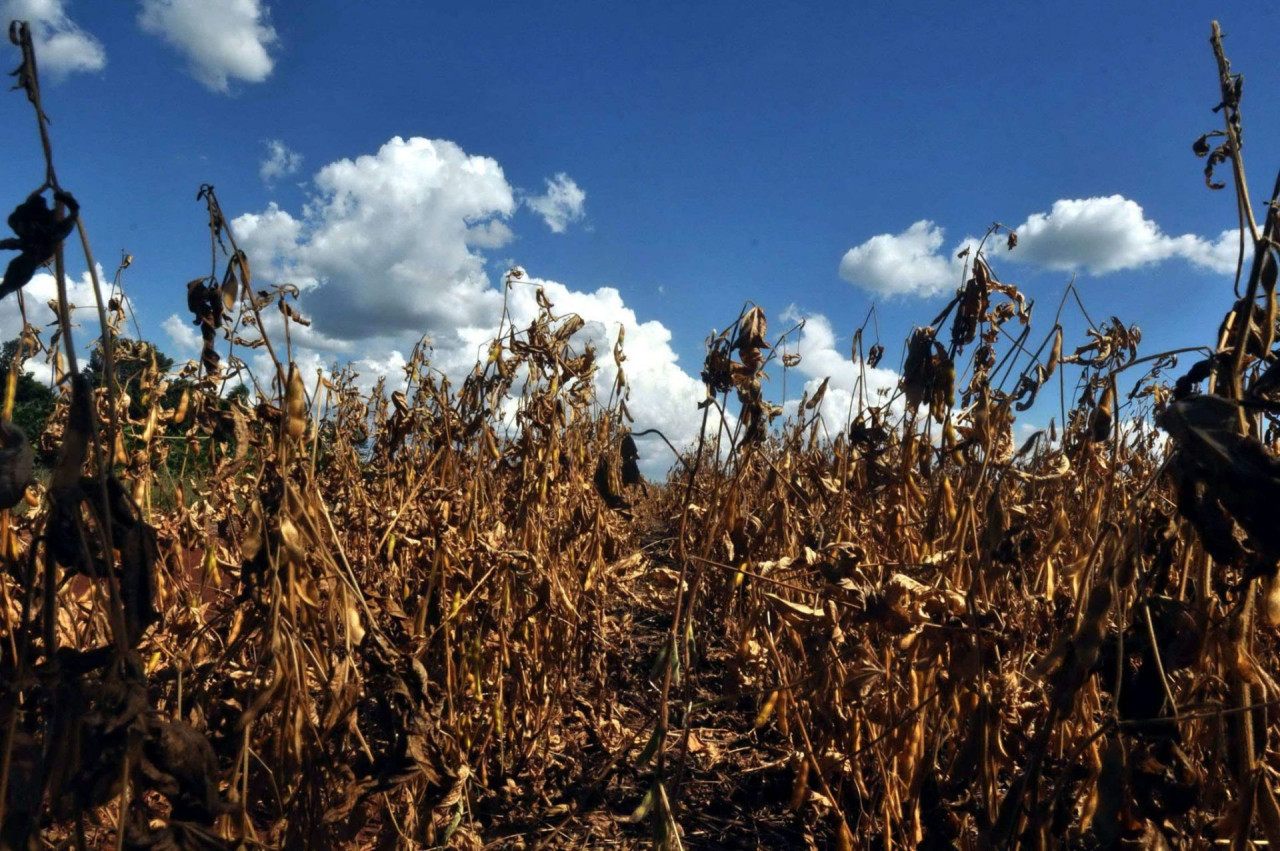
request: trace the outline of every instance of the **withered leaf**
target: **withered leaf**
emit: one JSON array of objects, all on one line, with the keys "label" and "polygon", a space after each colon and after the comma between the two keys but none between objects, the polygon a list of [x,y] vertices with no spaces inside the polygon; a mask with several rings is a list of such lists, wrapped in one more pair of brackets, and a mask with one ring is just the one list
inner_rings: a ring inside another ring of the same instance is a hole
[{"label": "withered leaf", "polygon": [[54,191],[55,200],[67,208],[65,217],[59,218],[58,208],[50,209],[39,189],[15,208],[8,217],[8,225],[16,236],[0,240],[0,249],[21,251],[19,256],[10,261],[0,286],[0,299],[25,286],[38,268],[52,259],[58,247],[75,227],[79,206],[71,195],[59,190]]},{"label": "withered leaf", "polygon": [[28,484],[31,480],[34,462],[34,454],[25,432],[12,422],[0,421],[0,509],[12,509],[23,499]]},{"label": "withered leaf", "polygon": [[1209,496],[1218,502],[1249,535],[1251,541],[1273,559],[1280,555],[1280,525],[1276,524],[1270,508],[1280,496],[1280,461],[1254,437],[1238,433],[1238,404],[1218,396],[1198,395],[1172,402],[1160,418],[1160,423],[1170,434],[1178,448],[1178,463],[1194,480],[1203,484]]}]

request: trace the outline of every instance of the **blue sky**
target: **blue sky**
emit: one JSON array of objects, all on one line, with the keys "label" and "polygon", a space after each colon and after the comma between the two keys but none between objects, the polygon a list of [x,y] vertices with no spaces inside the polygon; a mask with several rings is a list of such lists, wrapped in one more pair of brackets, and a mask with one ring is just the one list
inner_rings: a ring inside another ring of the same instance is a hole
[{"label": "blue sky", "polygon": [[[324,2],[320,0],[5,0],[0,12],[36,22],[59,177],[79,197],[96,252],[109,275],[122,248],[136,256],[126,282],[144,333],[175,355],[190,354],[184,283],[207,272],[207,232],[195,190],[212,182],[248,245],[259,275],[297,280],[316,321],[303,353],[320,362],[355,357],[370,374],[393,367],[420,333],[431,333],[443,362],[461,365],[494,320],[501,272],[514,262],[555,285],[552,300],[583,312],[602,341],[626,322],[637,418],[688,432],[690,416],[671,412],[701,392],[697,380],[706,332],[730,322],[746,298],[760,302],[778,330],[784,311],[825,319],[830,339],[815,325],[793,388],[825,371],[849,374],[848,338],[874,302],[891,366],[911,325],[930,321],[959,281],[943,258],[994,220],[1023,228],[1023,246],[991,253],[998,272],[1037,301],[1036,323],[1043,332],[1073,270],[1090,312],[1141,324],[1146,351],[1208,342],[1231,298],[1220,234],[1236,225],[1232,195],[1206,190],[1190,142],[1218,124],[1215,70],[1207,41],[1212,11],[1189,4],[698,4]],[[1236,70],[1245,72],[1245,157],[1259,204],[1280,160],[1280,72],[1271,50],[1280,12],[1274,4],[1238,2],[1218,9]],[[40,182],[38,144],[27,104],[13,92],[0,132],[7,159],[0,188],[15,203]]]}]

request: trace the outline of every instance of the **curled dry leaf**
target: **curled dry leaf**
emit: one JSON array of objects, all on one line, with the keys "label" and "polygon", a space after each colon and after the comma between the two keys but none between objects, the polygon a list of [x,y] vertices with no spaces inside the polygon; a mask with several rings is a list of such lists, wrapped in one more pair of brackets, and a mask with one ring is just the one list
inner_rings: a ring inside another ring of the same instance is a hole
[{"label": "curled dry leaf", "polygon": [[10,422],[0,420],[0,509],[13,509],[24,497],[33,474],[34,460],[34,453],[25,432],[19,427]]}]

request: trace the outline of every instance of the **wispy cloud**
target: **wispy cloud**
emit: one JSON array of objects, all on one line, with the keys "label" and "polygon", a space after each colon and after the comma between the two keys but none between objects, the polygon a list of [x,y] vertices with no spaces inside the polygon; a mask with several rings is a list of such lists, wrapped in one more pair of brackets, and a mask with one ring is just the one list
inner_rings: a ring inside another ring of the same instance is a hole
[{"label": "wispy cloud", "polygon": [[282,140],[266,140],[267,154],[260,163],[259,170],[260,177],[268,186],[272,186],[278,179],[295,174],[300,169],[303,158],[300,154],[290,149]]},{"label": "wispy cloud", "polygon": [[564,233],[570,223],[579,221],[584,217],[586,192],[580,188],[574,180],[563,172],[558,174],[552,179],[546,180],[546,191],[540,195],[525,197],[524,203],[541,216],[549,228],[555,233]]}]

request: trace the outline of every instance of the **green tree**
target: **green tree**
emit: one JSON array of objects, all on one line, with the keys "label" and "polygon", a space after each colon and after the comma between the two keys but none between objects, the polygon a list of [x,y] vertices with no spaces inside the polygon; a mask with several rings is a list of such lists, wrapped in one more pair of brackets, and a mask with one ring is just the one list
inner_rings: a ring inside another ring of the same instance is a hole
[{"label": "green tree", "polygon": [[[15,389],[15,403],[13,413],[13,422],[25,431],[32,444],[36,446],[55,407],[57,396],[50,388],[36,379],[31,372],[24,369],[18,373]],[[10,369],[18,350],[19,340],[13,339],[4,343],[0,350],[0,392],[7,392]]]}]

